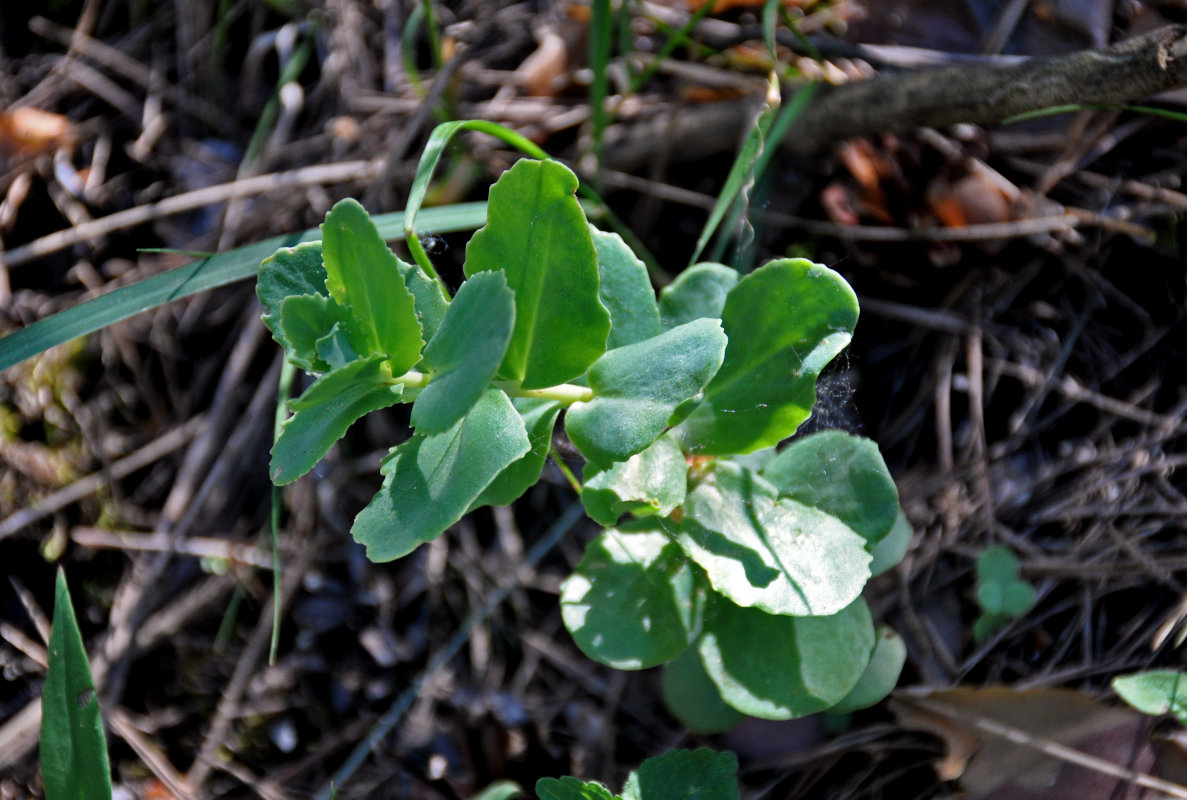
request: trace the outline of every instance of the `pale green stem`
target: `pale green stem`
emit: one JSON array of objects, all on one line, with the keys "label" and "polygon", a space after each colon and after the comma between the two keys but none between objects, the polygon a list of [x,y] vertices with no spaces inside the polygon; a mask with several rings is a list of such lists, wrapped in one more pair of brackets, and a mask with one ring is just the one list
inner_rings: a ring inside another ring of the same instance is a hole
[{"label": "pale green stem", "polygon": [[[525,389],[511,381],[496,381],[492,384],[512,397],[519,397],[551,400],[561,403],[567,407],[577,402],[589,402],[596,396],[591,388],[570,384],[563,384],[537,389]],[[432,376],[416,371],[408,371],[402,375],[389,379],[391,384],[401,384],[414,388],[423,388],[431,382]]]}]

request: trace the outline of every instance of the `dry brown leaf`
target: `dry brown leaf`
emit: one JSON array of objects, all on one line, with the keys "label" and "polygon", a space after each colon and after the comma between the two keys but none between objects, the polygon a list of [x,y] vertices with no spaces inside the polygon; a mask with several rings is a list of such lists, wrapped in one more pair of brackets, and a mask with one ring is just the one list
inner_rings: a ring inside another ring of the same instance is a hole
[{"label": "dry brown leaf", "polygon": [[1010,202],[995,182],[979,173],[970,173],[954,181],[941,176],[932,181],[925,194],[925,200],[930,210],[945,227],[962,227],[973,224],[1001,223],[1013,219]]},{"label": "dry brown leaf", "polygon": [[551,28],[544,28],[536,32],[538,44],[537,49],[526,58],[515,71],[516,82],[531,96],[548,97],[555,97],[567,82],[569,51],[564,37]]},{"label": "dry brown leaf", "polygon": [[[1088,800],[1095,797],[1138,798],[1140,787],[1130,786],[1113,795],[1119,779],[1045,754],[1035,745],[1023,745],[983,731],[956,716],[978,717],[1022,731],[1037,740],[1049,740],[1138,772],[1149,773],[1154,765],[1154,753],[1145,734],[1147,719],[1132,709],[1107,706],[1086,693],[1071,690],[1051,689],[1024,691],[1001,687],[898,694],[892,706],[902,726],[935,734],[944,741],[947,753],[935,767],[943,780],[959,779],[971,798],[982,800]],[[952,716],[935,710],[947,707]]]},{"label": "dry brown leaf", "polygon": [[73,123],[63,115],[30,107],[21,107],[0,112],[0,155],[7,157],[24,157],[54,150],[71,144],[74,138]]}]

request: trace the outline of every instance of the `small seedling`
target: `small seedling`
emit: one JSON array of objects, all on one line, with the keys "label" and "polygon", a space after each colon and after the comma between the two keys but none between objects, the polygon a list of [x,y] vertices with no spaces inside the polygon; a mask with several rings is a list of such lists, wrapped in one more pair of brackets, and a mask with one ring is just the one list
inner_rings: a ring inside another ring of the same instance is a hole
[{"label": "small seedling", "polygon": [[[819,372],[849,343],[858,313],[856,297],[840,274],[803,259],[775,260],[744,276],[718,263],[694,264],[656,298],[643,263],[619,236],[592,228],[575,196],[578,178],[558,162],[520,160],[490,190],[487,222],[466,245],[465,280],[452,296],[414,236],[408,239],[416,264],[405,263],[389,250],[364,209],[351,199],[340,202],[327,214],[321,240],[279,250],[260,268],[258,288],[266,323],[292,363],[317,377],[291,407],[272,452],[271,475],[276,484],[292,483],[310,470],[359,417],[399,403],[410,403],[413,434],[382,459],[383,485],[350,530],[375,562],[405,557],[480,506],[510,504],[539,480],[558,424],[588,463],[576,485],[588,515],[605,527],[561,591],[562,618],[580,648],[593,659],[623,670],[672,664],[665,693],[675,714],[701,729],[726,727],[741,714],[777,719],[876,702],[893,687],[902,658],[878,656],[872,616],[860,593],[873,573],[897,564],[910,537],[891,477],[874,443],[836,430],[809,436],[776,450],[811,415]],[[439,132],[429,144],[408,205],[416,210],[443,142]],[[713,695],[689,696],[677,686],[693,674]],[[733,711],[705,722],[704,703],[719,703]],[[447,136],[465,123],[440,126]]]},{"label": "small seedling", "polygon": [[1020,569],[1018,560],[1008,548],[998,545],[987,548],[978,559],[976,596],[977,602],[982,611],[974,626],[974,640],[980,643],[1012,621],[1025,615],[1035,606],[1036,592],[1034,585],[1020,579]]}]

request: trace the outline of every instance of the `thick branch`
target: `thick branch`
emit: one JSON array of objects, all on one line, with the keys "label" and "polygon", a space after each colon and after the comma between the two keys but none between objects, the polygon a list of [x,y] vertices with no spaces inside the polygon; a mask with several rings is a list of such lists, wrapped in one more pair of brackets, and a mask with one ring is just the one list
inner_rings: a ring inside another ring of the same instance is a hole
[{"label": "thick branch", "polygon": [[[803,154],[819,151],[846,137],[880,132],[900,132],[922,127],[941,127],[961,122],[990,125],[1026,112],[1067,104],[1122,104],[1136,102],[1160,93],[1187,86],[1187,26],[1168,26],[1104,49],[1031,60],[1010,66],[958,66],[914,72],[892,73],[822,91],[783,141],[784,148]],[[625,170],[646,163],[660,138],[668,135],[673,160],[688,160],[735,147],[756,103],[752,100],[683,109],[675,120],[664,119],[648,123],[649,131],[631,130],[622,141],[608,143],[609,167]]]}]

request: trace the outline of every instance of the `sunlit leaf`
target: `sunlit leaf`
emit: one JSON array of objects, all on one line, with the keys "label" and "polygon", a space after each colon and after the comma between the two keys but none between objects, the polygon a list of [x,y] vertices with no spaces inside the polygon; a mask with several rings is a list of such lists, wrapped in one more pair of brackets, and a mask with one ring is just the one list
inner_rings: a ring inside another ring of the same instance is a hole
[{"label": "sunlit leaf", "polygon": [[1134,708],[1146,714],[1153,715],[1170,714],[1187,726],[1187,673],[1170,670],[1153,670],[1115,678],[1112,683],[1112,687],[1123,700]]},{"label": "sunlit leaf", "polygon": [[561,607],[564,623],[583,652],[595,660],[619,669],[641,669],[655,666],[676,657],[688,646],[690,632],[694,629],[699,603],[694,601],[694,580],[692,571],[682,551],[658,528],[635,530],[609,529],[588,545],[581,563],[562,585]]},{"label": "sunlit leaf", "polygon": [[897,489],[876,444],[869,440],[839,431],[824,431],[795,441],[782,450],[762,471],[762,475],[776,487],[780,495],[821,510],[839,519],[866,539],[867,548],[872,548],[890,531],[899,513]]},{"label": "sunlit leaf", "polygon": [[583,454],[593,462],[603,465],[626,459],[646,448],[664,432],[680,404],[698,394],[718,369],[726,344],[725,337],[717,320],[703,319],[670,330],[651,339],[609,351],[589,369],[589,383],[595,394],[593,401],[574,403],[565,416],[566,432]]},{"label": "sunlit leaf", "polygon": [[465,417],[445,432],[431,436],[417,435],[393,449],[385,459],[381,469],[385,477],[384,484],[369,505],[357,516],[351,531],[356,541],[366,546],[368,559],[376,562],[389,561],[406,555],[423,543],[435,538],[464,515],[474,502],[502,471],[529,451],[530,443],[522,419],[503,391],[487,390]]},{"label": "sunlit leaf", "polygon": [[474,503],[470,509],[488,505],[508,505],[517,499],[540,479],[545,461],[549,453],[553,431],[562,406],[554,401],[530,398],[513,398],[513,404],[522,419],[530,441],[530,451],[503,469]]},{"label": "sunlit leaf", "polygon": [[264,310],[262,318],[266,326],[275,334],[279,333],[278,325],[282,303],[289,297],[304,295],[317,295],[328,298],[328,291],[325,286],[326,274],[322,259],[321,241],[303,243],[293,247],[280,248],[260,264],[256,291]]},{"label": "sunlit leaf", "polygon": [[750,471],[726,461],[718,461],[693,472],[693,483],[683,507],[683,519],[677,524],[669,523],[683,549],[705,570],[714,589],[741,606],[752,606],[773,614],[821,616],[838,612],[857,598],[869,577],[869,560],[862,538],[834,517],[789,499],[779,499],[773,486]]},{"label": "sunlit leaf", "polygon": [[770,262],[741,280],[728,296],[721,317],[729,342],[723,365],[705,391],[705,400],[676,431],[688,450],[708,454],[744,453],[772,445],[790,436],[809,415],[816,398],[815,385],[820,371],[849,343],[857,318],[857,300],[848,284],[831,269],[798,258]]},{"label": "sunlit leaf", "polygon": [[345,199],[334,205],[322,226],[322,254],[327,275],[326,287],[337,302],[351,309],[358,317],[376,351],[386,355],[394,374],[400,374],[417,364],[423,346],[422,329],[416,313],[414,298],[405,285],[395,256],[383,241],[368,214],[356,200]]},{"label": "sunlit leaf", "polygon": [[515,330],[499,374],[506,379],[521,382],[524,388],[540,388],[560,384],[580,376],[605,351],[611,317],[599,299],[599,280],[596,254],[586,218],[575,196],[578,180],[570,170],[557,162],[521,160],[503,174],[490,191],[488,223],[471,238],[466,250],[465,270],[468,277],[487,270],[503,270],[515,295]]},{"label": "sunlit leaf", "polygon": [[618,462],[603,470],[590,463],[584,477],[581,499],[589,516],[602,525],[613,526],[623,514],[632,513],[640,516],[657,514],[665,517],[684,502],[687,488],[687,463],[679,446],[671,437],[659,437],[650,447],[622,462]]}]

